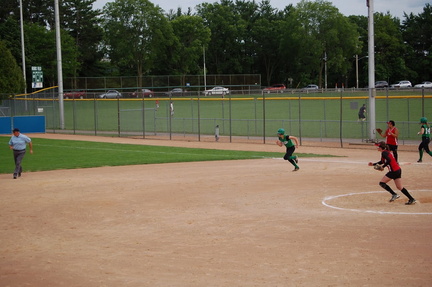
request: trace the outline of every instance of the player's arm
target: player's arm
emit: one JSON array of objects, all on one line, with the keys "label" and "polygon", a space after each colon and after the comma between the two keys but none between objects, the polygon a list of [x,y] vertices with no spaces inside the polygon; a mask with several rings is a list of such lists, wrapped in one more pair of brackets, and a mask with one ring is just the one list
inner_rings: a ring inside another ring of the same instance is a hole
[{"label": "player's arm", "polygon": [[422,125],[420,132],[418,132],[419,135],[423,135],[425,130],[423,126]]},{"label": "player's arm", "polygon": [[389,153],[383,153],[382,156],[384,160],[383,162],[381,159],[381,161],[383,165],[383,167],[384,167],[388,166],[390,162],[390,158]]},{"label": "player's arm", "polygon": [[395,127],[392,133],[393,136],[397,138],[398,138],[399,134],[399,130],[396,128]]},{"label": "player's arm", "polygon": [[298,148],[299,144],[299,142],[297,138],[298,137],[293,136],[289,136],[289,139],[294,141],[295,143],[296,148]]}]

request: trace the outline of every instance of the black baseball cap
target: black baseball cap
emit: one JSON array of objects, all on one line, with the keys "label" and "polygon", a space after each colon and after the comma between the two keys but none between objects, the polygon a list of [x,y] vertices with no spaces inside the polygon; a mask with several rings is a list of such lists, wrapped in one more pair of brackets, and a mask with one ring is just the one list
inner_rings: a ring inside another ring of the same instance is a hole
[{"label": "black baseball cap", "polygon": [[17,128],[15,128],[14,127],[13,132],[19,132],[21,131]]}]

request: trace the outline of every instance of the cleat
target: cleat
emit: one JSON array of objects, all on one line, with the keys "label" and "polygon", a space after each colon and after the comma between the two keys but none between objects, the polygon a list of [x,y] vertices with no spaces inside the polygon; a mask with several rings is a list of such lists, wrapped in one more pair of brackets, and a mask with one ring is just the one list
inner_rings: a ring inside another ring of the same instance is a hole
[{"label": "cleat", "polygon": [[404,204],[407,205],[411,205],[416,203],[416,200],[414,199],[409,199],[409,201]]},{"label": "cleat", "polygon": [[416,162],[421,163],[423,161],[420,159]]},{"label": "cleat", "polygon": [[299,169],[299,167],[297,167],[292,171],[298,171]]},{"label": "cleat", "polygon": [[391,200],[390,198],[389,202],[392,202],[401,197],[397,194],[393,194],[395,195],[392,195]]},{"label": "cleat", "polygon": [[13,179],[16,179],[17,178],[17,174],[13,174]]},{"label": "cleat", "polygon": [[294,162],[295,161],[297,164],[298,162],[298,156],[295,156]]}]

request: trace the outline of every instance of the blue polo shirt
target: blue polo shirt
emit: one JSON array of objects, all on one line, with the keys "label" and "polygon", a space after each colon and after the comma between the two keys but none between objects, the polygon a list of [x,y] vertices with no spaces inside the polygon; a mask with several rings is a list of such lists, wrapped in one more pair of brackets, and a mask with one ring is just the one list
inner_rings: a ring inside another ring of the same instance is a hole
[{"label": "blue polo shirt", "polygon": [[9,143],[9,145],[13,147],[14,150],[22,150],[26,149],[26,144],[31,142],[31,139],[27,136],[20,133],[18,136],[13,135],[10,140]]}]

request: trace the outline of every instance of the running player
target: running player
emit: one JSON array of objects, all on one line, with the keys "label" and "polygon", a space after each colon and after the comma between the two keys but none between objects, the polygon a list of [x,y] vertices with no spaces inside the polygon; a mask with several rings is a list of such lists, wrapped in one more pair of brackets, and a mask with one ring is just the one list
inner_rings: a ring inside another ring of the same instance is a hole
[{"label": "running player", "polygon": [[380,153],[381,151],[381,160],[375,163],[369,162],[368,165],[370,166],[374,166],[378,164],[383,164],[383,167],[388,167],[389,171],[380,181],[379,185],[393,195],[389,201],[392,202],[400,197],[400,196],[391,189],[387,184],[389,181],[394,180],[396,186],[404,195],[408,197],[409,201],[404,204],[409,205],[413,205],[416,201],[404,187],[403,188],[401,177],[402,171],[399,165],[393,156],[385,142],[383,140],[376,145]]},{"label": "running player", "polygon": [[421,128],[418,134],[422,136],[422,141],[420,144],[418,148],[419,152],[419,159],[417,162],[421,163],[422,161],[423,154],[423,150],[427,152],[432,157],[432,153],[429,149],[430,135],[430,128],[427,122],[427,118],[423,117],[420,120]]},{"label": "running player", "polygon": [[[291,163],[296,168],[292,171],[297,171],[299,170],[299,166],[297,165],[298,161],[298,156],[293,156],[296,147],[298,148],[299,144],[298,139],[294,136],[285,135],[285,130],[281,127],[277,132],[278,136],[278,140],[276,142],[277,145],[281,147],[285,144],[286,149],[286,153],[283,158]],[[295,144],[293,142],[294,140]]]}]

